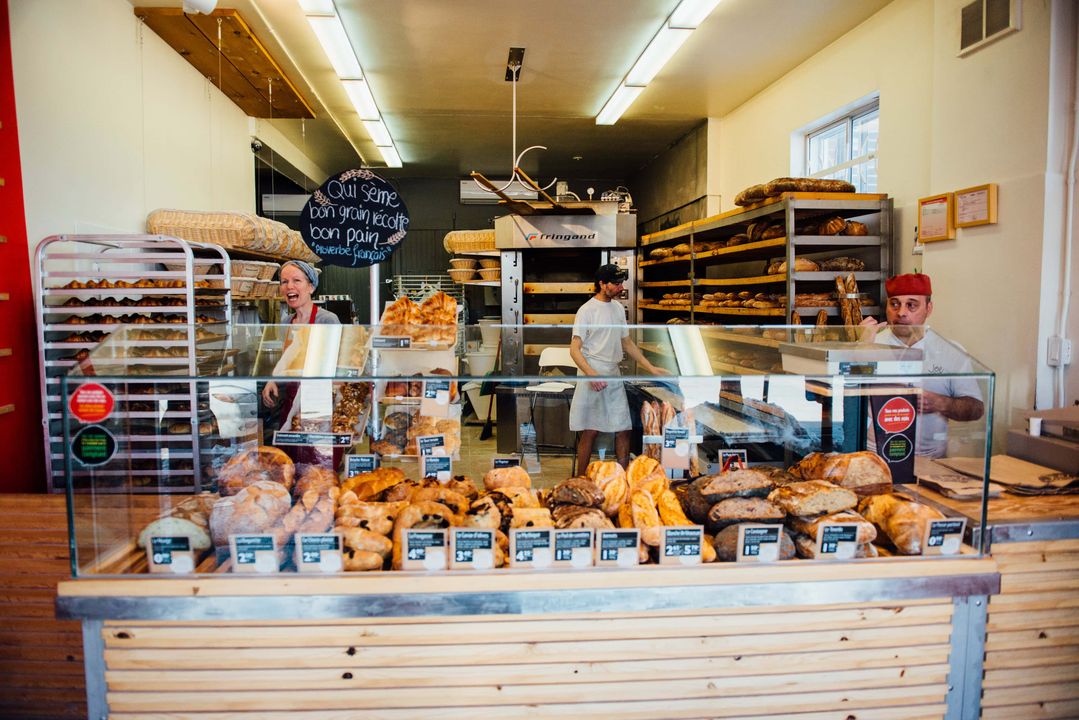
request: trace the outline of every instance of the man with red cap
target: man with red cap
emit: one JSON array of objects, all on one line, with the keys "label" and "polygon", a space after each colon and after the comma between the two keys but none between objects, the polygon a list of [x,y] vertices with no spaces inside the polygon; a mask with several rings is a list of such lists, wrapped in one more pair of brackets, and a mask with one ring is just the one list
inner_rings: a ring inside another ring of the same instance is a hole
[{"label": "man with red cap", "polygon": [[960,376],[973,370],[969,357],[963,349],[935,333],[925,324],[933,310],[931,281],[928,275],[914,273],[894,276],[886,281],[885,286],[888,297],[886,308],[887,326],[870,317],[863,320],[862,325],[875,332],[875,340],[871,332],[868,338],[877,343],[920,349],[923,354],[923,374],[928,375],[953,375],[938,379],[927,379],[921,383],[919,428],[916,449],[917,454],[936,458],[945,456],[947,451],[948,421],[970,421],[979,419],[985,411],[981,391],[976,381]]}]

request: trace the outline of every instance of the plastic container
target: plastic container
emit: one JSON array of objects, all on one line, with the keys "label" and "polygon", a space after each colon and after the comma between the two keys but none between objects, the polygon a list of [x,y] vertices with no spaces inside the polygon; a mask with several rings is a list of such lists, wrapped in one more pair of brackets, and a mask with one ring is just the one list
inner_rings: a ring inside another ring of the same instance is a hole
[{"label": "plastic container", "polygon": [[482,377],[494,370],[496,359],[497,349],[482,348],[477,351],[473,352],[465,356],[465,361],[468,365],[469,374],[474,377]]},{"label": "plastic container", "polygon": [[495,348],[498,343],[500,335],[500,329],[494,326],[501,322],[501,318],[483,318],[479,320],[479,325],[482,342],[481,347],[485,349]]}]

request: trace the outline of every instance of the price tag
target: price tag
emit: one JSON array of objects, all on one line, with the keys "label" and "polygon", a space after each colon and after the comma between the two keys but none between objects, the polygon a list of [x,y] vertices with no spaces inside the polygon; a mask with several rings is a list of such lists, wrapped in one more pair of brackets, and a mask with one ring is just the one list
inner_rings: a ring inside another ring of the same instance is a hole
[{"label": "price tag", "polygon": [[663,432],[663,441],[660,461],[662,466],[667,469],[680,470],[685,470],[689,468],[689,460],[690,448],[688,428],[666,427]]},{"label": "price tag", "polygon": [[151,536],[149,545],[146,549],[150,573],[188,574],[194,571],[195,561],[189,536]]},{"label": "price tag", "polygon": [[928,525],[922,546],[924,555],[952,555],[959,554],[962,546],[966,522],[966,519],[943,519],[931,521]]},{"label": "price tag", "polygon": [[427,417],[449,417],[450,405],[450,380],[424,380],[420,408],[420,415]]},{"label": "price tag", "polygon": [[447,542],[447,531],[443,529],[408,529],[403,533],[402,568],[408,570],[424,570],[428,571],[445,570],[448,565]]},{"label": "price tag", "polygon": [[492,458],[492,469],[499,469],[520,466],[521,464],[521,459],[516,456],[511,457],[496,457]]},{"label": "price tag", "polygon": [[737,555],[737,562],[773,562],[779,559],[783,532],[782,525],[739,524]]},{"label": "price tag", "polygon": [[276,446],[324,446],[347,447],[352,446],[352,433],[293,432],[274,431],[272,444]]},{"label": "price tag", "polygon": [[742,467],[746,467],[748,463],[747,451],[744,449],[720,449],[718,459],[721,470],[731,467],[735,468]]},{"label": "price tag", "polygon": [[576,568],[592,567],[593,561],[593,551],[594,535],[592,529],[555,529],[554,534],[554,555],[553,564],[557,566],[566,566]]},{"label": "price tag", "polygon": [[256,573],[263,574],[276,573],[279,568],[274,537],[270,534],[235,534],[229,536],[230,548],[232,560],[232,571],[239,573]]},{"label": "price tag", "polygon": [[372,337],[371,347],[375,349],[407,349],[411,347],[411,337],[405,336],[384,336],[381,335]]},{"label": "price tag", "polygon": [[380,464],[378,455],[372,454],[350,454],[346,456],[346,477],[351,477],[363,473],[372,472],[378,468]]},{"label": "price tag", "polygon": [[335,533],[300,533],[295,536],[295,564],[299,572],[328,573],[336,573],[343,571],[342,546],[341,534]]},{"label": "price tag", "polygon": [[446,455],[446,449],[445,436],[441,434],[435,435],[418,436],[416,439],[418,451],[421,456],[436,455]]},{"label": "price tag", "polygon": [[424,479],[435,479],[443,483],[449,482],[452,477],[452,459],[444,455],[428,455],[422,457],[422,471]]},{"label": "price tag", "polygon": [[817,559],[830,559],[845,560],[854,558],[858,549],[858,524],[822,523],[818,525],[817,542]]},{"label": "price tag", "polygon": [[451,528],[451,552],[450,565],[451,569],[465,569],[488,570],[494,567],[496,537],[494,529]]},{"label": "price tag", "polygon": [[701,564],[702,560],[703,527],[699,525],[691,526],[670,526],[662,528],[661,549],[659,560],[660,564],[694,565]]},{"label": "price tag", "polygon": [[640,533],[638,529],[598,529],[596,533],[596,549],[595,566],[606,566],[632,567],[639,564],[639,555]]},{"label": "price tag", "polygon": [[540,569],[551,567],[553,562],[553,530],[549,528],[538,529],[534,528],[512,528],[510,532],[510,565],[518,567],[529,567]]}]

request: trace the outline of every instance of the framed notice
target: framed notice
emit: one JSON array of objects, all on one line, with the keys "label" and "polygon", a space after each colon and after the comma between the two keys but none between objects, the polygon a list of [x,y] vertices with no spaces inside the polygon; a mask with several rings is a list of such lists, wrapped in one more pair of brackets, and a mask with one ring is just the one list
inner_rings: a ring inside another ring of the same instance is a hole
[{"label": "framed notice", "polygon": [[958,190],[954,193],[955,199],[955,226],[961,228],[989,224],[995,224],[997,220],[997,184],[990,183]]},{"label": "framed notice", "polygon": [[918,240],[923,243],[952,239],[955,237],[955,228],[953,220],[953,211],[954,197],[951,192],[919,199],[918,228]]}]

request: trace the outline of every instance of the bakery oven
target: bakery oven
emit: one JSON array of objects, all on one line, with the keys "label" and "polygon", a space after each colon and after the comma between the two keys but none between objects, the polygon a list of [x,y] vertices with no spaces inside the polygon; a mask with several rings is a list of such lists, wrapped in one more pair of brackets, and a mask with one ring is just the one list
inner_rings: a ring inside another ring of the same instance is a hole
[{"label": "bakery oven", "polygon": [[617,212],[617,202],[581,203],[577,210],[582,214],[536,215],[508,215],[495,220],[496,246],[501,251],[502,369],[506,375],[537,375],[539,355],[545,347],[569,345],[569,330],[578,308],[594,293],[594,273],[601,264],[614,263],[624,268],[628,275],[622,300],[629,321],[635,317],[635,290],[636,264],[634,258],[636,232],[635,215]]}]

